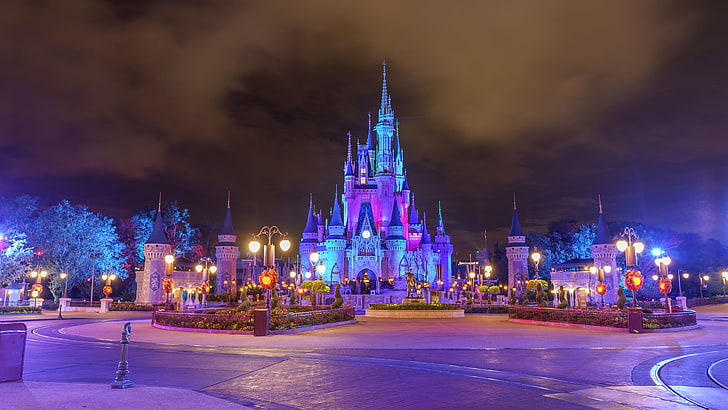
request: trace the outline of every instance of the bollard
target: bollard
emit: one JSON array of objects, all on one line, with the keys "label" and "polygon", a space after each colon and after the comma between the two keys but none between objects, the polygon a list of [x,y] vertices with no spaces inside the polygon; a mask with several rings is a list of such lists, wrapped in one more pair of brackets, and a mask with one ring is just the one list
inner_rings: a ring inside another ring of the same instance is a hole
[{"label": "bollard", "polygon": [[128,363],[126,359],[130,335],[132,330],[131,323],[127,321],[122,328],[122,336],[120,342],[122,346],[121,355],[121,359],[118,366],[116,379],[112,382],[111,387],[121,389],[128,388],[133,386],[133,382],[127,377],[129,372],[128,367]]}]

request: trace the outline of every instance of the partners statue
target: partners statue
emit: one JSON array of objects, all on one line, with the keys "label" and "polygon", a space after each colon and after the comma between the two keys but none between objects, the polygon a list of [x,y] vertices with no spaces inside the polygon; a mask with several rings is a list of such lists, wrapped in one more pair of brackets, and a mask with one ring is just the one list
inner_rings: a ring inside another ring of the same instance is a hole
[{"label": "partners statue", "polygon": [[416,288],[417,281],[415,276],[411,271],[405,274],[405,275],[407,279],[407,297],[413,297],[415,296]]}]

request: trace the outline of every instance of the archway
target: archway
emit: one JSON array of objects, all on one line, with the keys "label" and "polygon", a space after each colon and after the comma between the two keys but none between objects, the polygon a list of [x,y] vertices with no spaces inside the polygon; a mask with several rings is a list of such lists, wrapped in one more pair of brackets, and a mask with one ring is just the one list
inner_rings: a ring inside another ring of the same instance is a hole
[{"label": "archway", "polygon": [[369,269],[365,268],[360,271],[359,272],[356,277],[356,293],[363,294],[369,294],[373,291],[376,291],[378,277],[377,277],[376,273]]}]

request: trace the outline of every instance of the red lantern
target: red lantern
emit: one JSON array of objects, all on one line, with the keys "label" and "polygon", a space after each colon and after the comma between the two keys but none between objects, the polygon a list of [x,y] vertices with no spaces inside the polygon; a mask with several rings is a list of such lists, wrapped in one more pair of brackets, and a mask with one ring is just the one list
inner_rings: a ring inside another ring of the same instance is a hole
[{"label": "red lantern", "polygon": [[278,275],[274,269],[264,270],[261,274],[259,278],[259,282],[261,286],[265,289],[271,289],[275,288],[278,279]]},{"label": "red lantern", "polygon": [[113,290],[111,286],[107,285],[103,287],[103,291],[104,295],[108,297],[112,292]]},{"label": "red lantern", "polygon": [[202,293],[205,295],[209,294],[211,290],[211,286],[210,285],[207,281],[203,283],[201,289]]},{"label": "red lantern", "polygon": [[165,277],[163,281],[163,288],[165,293],[171,293],[174,286],[174,280],[170,277]]},{"label": "red lantern", "polygon": [[665,294],[669,293],[672,289],[672,283],[670,279],[662,278],[664,279],[660,279],[659,284],[659,288],[660,292]]},{"label": "red lantern", "polygon": [[607,288],[606,284],[602,283],[600,283],[596,285],[596,290],[598,294],[603,295],[606,293]]},{"label": "red lantern", "polygon": [[625,284],[628,289],[632,291],[636,291],[640,290],[643,284],[643,278],[640,272],[636,270],[628,270],[625,274]]}]

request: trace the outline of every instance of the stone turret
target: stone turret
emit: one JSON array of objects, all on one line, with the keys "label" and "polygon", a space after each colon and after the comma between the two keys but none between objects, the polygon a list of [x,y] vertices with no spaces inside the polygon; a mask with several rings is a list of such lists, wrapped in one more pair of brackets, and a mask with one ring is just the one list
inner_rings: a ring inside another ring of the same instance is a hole
[{"label": "stone turret", "polygon": [[215,247],[216,253],[217,270],[216,275],[216,288],[218,292],[225,293],[230,292],[235,295],[237,291],[237,261],[239,257],[239,248],[236,241],[237,237],[233,227],[230,204],[230,197],[228,192],[228,199],[226,212],[222,228],[218,237],[218,243]]},{"label": "stone turret", "polygon": [[165,235],[161,209],[161,193],[152,231],[144,246],[144,270],[137,275],[137,293],[136,302],[142,304],[160,304],[165,302],[165,294],[162,285],[163,280],[166,275],[171,273],[172,266],[168,266],[165,262],[165,256],[172,254],[172,247]]},{"label": "stone turret", "polygon": [[[620,284],[620,276],[616,264],[616,257],[618,252],[616,248],[616,244],[613,242],[603,217],[603,212],[601,200],[599,196],[599,213],[595,238],[590,247],[593,259],[594,267],[603,272],[604,278],[604,282],[607,287],[607,291],[604,297],[605,304],[611,304],[616,303],[617,297],[617,290]],[[598,283],[598,278],[595,278],[595,283]]]},{"label": "stone turret", "polygon": [[506,247],[506,255],[508,262],[508,284],[509,290],[516,289],[515,296],[519,297],[522,296],[525,288],[525,283],[528,279],[528,257],[529,249],[526,243],[526,237],[521,228],[514,195],[514,204],[511,227],[508,237],[508,244]]}]

